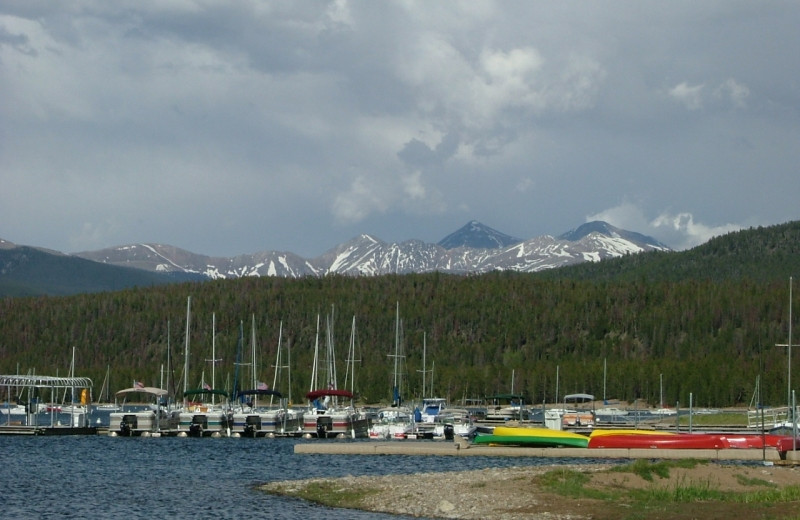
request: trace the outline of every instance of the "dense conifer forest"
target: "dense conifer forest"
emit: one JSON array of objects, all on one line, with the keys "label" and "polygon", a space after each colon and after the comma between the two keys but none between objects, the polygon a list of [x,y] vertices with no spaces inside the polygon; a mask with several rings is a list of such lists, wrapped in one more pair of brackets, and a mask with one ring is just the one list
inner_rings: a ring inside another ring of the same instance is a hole
[{"label": "dense conifer forest", "polygon": [[[76,296],[7,298],[0,301],[0,373],[66,375],[75,346],[77,375],[92,377],[96,395],[109,366],[112,391],[131,386],[134,380],[157,387],[169,379],[171,390],[181,391],[186,341],[187,299],[191,297],[188,387],[197,387],[202,379],[211,382],[212,314],[216,323],[216,387],[231,389],[238,366],[240,379],[250,371],[251,339],[255,335],[257,379],[272,385],[279,339],[290,355],[277,387],[299,404],[309,389],[315,343],[324,349],[328,332],[325,324],[332,321],[339,387],[352,385],[364,404],[391,401],[396,333],[396,310],[399,305],[403,392],[405,400],[421,398],[424,360],[426,393],[458,401],[514,391],[533,403],[556,401],[557,372],[559,394],[586,392],[602,398],[630,401],[639,398],[657,406],[663,388],[664,404],[687,406],[690,392],[696,407],[748,406],[760,374],[764,403],[776,406],[785,404],[787,395],[787,348],[789,329],[789,278],[800,271],[800,222],[786,224],[731,233],[686,252],[644,254],[534,274],[505,272],[474,276],[452,276],[438,273],[380,277],[260,278],[175,284]],[[355,380],[345,366],[355,317]]]}]

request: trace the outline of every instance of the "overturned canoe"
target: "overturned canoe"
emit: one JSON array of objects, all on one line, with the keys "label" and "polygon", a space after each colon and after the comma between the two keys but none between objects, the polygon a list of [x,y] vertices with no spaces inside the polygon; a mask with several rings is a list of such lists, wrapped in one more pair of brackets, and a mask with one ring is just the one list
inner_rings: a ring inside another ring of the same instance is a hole
[{"label": "overturned canoe", "polygon": [[655,430],[637,429],[595,429],[590,433],[590,438],[599,436],[612,435],[675,435],[674,432],[659,431]]},{"label": "overturned canoe", "polygon": [[478,435],[473,442],[477,444],[517,445],[546,447],[587,447],[589,439],[585,436],[571,432],[540,428],[505,427],[499,426],[494,429],[493,435]]},{"label": "overturned canoe", "polygon": [[621,434],[600,435],[590,438],[588,448],[611,448],[634,449],[642,448],[651,449],[723,449],[730,448],[730,443],[724,435],[714,434],[667,433],[659,435]]},{"label": "overturned canoe", "polygon": [[725,434],[731,448],[747,449],[754,448],[777,448],[780,440],[784,438],[784,436],[772,434],[763,434],[765,435],[754,433],[756,434]]}]

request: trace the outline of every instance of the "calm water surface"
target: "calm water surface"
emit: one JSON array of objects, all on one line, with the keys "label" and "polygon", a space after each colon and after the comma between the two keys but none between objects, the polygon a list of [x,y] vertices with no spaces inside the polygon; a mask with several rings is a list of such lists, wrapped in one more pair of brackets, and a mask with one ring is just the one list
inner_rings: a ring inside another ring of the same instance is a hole
[{"label": "calm water surface", "polygon": [[298,500],[268,495],[255,489],[256,485],[268,481],[330,476],[398,474],[561,463],[597,463],[597,460],[478,457],[297,455],[293,453],[295,443],[322,442],[375,442],[371,441],[329,441],[277,438],[116,438],[99,436],[43,437],[1,436],[0,441],[0,460],[3,488],[0,494],[0,518],[109,518],[113,519],[160,518],[262,518],[289,519],[297,517],[335,519],[397,519],[402,517],[320,507]]}]

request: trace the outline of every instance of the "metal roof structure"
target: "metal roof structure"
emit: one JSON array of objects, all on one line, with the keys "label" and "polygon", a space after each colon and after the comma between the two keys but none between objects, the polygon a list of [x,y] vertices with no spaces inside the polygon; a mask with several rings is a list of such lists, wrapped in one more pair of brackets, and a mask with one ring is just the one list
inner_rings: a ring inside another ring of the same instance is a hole
[{"label": "metal roof structure", "polygon": [[92,388],[93,384],[91,379],[86,377],[71,377],[49,376],[23,375],[0,375],[0,386],[38,387],[39,388]]}]

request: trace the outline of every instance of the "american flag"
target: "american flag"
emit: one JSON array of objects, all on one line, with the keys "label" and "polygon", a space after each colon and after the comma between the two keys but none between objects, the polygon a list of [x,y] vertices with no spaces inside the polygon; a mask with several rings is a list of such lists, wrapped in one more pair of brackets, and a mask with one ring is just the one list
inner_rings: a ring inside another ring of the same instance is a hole
[{"label": "american flag", "polygon": [[144,388],[144,384],[142,382],[138,381],[134,381],[134,387],[137,388]]},{"label": "american flag", "polygon": [[267,384],[263,382],[258,382],[257,385],[257,390],[268,390],[269,388]]}]

